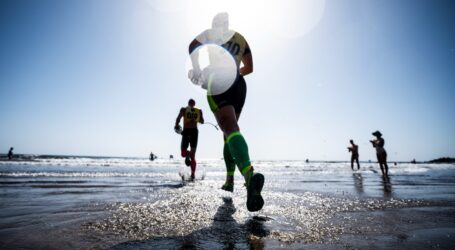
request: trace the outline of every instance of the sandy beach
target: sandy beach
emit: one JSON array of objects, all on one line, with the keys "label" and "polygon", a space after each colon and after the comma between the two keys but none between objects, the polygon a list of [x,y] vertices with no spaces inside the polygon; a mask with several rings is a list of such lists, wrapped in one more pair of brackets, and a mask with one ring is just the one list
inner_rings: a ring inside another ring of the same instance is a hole
[{"label": "sandy beach", "polygon": [[246,193],[241,177],[237,172],[234,194],[219,189],[224,180],[224,168],[221,160],[201,160],[196,183],[182,182],[178,173],[187,171],[179,161],[112,158],[70,158],[65,159],[48,159],[29,162],[0,162],[1,205],[0,210],[0,248],[5,249],[55,249],[70,248],[93,249],[173,249],[186,248],[209,249],[233,248],[238,249],[302,249],[453,249],[455,242],[455,166],[448,164],[400,164],[392,167],[390,181],[384,181],[378,173],[378,167],[372,163],[364,163],[361,170],[353,172],[347,163],[339,162],[335,163],[292,161],[256,161],[256,168],[267,177],[263,195],[266,203],[261,212],[249,213],[245,206]]}]

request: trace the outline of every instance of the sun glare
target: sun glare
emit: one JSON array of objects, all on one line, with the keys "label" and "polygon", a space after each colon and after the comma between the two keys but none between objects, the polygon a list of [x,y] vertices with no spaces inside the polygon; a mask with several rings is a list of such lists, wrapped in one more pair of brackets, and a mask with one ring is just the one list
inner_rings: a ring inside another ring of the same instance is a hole
[{"label": "sun glare", "polygon": [[303,1],[295,0],[254,0],[250,1],[236,0],[225,1],[207,0],[196,0],[189,2],[186,10],[188,30],[194,35],[210,27],[213,16],[220,12],[227,12],[230,17],[230,27],[235,30],[255,37],[259,31],[263,35],[272,33],[287,38],[295,38],[305,35],[317,25],[322,17],[325,5],[325,0],[307,0]]},{"label": "sun glare", "polygon": [[227,12],[230,17],[230,28],[246,35],[250,36],[266,36],[271,33],[286,38],[297,38],[305,35],[313,29],[319,22],[323,16],[325,5],[325,0],[228,0],[193,0],[189,1],[173,0],[146,0],[152,7],[158,11],[180,13],[186,16],[185,20],[188,27],[188,31],[189,35],[195,36],[204,30],[210,28],[212,19],[218,12]]}]

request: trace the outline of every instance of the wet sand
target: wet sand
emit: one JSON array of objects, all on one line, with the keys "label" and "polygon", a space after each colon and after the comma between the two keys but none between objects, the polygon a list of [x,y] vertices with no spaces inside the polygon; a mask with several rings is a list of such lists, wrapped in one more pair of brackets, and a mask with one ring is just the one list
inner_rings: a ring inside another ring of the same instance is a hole
[{"label": "wet sand", "polygon": [[178,175],[181,163],[177,161],[156,163],[120,162],[92,162],[88,164],[52,162],[40,165],[0,165],[0,249],[54,249],[71,248],[94,249],[177,249],[181,248],[214,249],[281,249],[455,249],[455,165],[400,165],[392,168],[390,181],[384,180],[377,172],[377,165],[365,164],[360,171],[352,172],[348,163],[258,162],[255,167],[265,174],[266,180],[263,195],[266,203],[262,211],[249,213],[245,208],[246,193],[241,176],[236,173],[236,187],[232,194],[219,189],[224,179],[224,169],[221,161],[201,161],[201,174],[205,169],[206,177],[193,183],[182,183]]}]

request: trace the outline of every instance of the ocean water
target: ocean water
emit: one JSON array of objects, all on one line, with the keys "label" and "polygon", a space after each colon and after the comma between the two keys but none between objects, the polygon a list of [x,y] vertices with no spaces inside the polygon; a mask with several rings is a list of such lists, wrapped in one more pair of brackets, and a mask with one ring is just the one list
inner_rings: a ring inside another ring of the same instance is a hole
[{"label": "ocean water", "polygon": [[145,248],[166,249],[185,248],[218,249],[223,248],[254,249],[299,248],[305,247],[326,249],[400,246],[406,248],[421,246],[451,249],[454,245],[455,229],[455,164],[390,164],[390,180],[381,178],[379,166],[374,163],[363,163],[359,171],[352,171],[348,162],[260,161],[254,161],[254,168],[266,176],[263,194],[266,204],[260,212],[251,213],[246,210],[246,190],[243,184],[243,179],[237,171],[235,178],[235,191],[231,193],[220,190],[225,178],[224,162],[218,159],[199,160],[195,182],[182,181],[182,176],[188,176],[189,170],[180,159],[171,160],[159,159],[152,162],[147,159],[129,158],[73,157],[46,158],[21,161],[0,161],[0,249],[27,248],[64,248],[105,249]]}]

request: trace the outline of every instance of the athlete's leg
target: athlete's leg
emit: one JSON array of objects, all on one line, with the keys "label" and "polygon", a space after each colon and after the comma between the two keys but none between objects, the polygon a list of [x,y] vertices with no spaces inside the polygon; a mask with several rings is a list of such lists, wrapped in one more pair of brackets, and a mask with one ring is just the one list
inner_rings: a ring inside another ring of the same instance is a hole
[{"label": "athlete's leg", "polygon": [[354,162],[355,158],[353,157],[351,157],[351,169],[354,170],[353,167]]},{"label": "athlete's leg", "polygon": [[181,156],[183,157],[187,157],[189,153],[188,150],[187,151],[190,142],[185,130],[182,132],[181,149]]},{"label": "athlete's leg", "polygon": [[235,166],[235,162],[230,151],[229,146],[226,140],[226,138],[224,135],[224,142],[223,155],[226,167],[227,172],[226,173],[226,182],[231,182],[231,184],[234,180]]},{"label": "athlete's leg", "polygon": [[192,147],[189,153],[189,155],[191,158],[191,164],[190,162],[191,170],[191,178],[195,178],[196,164],[195,156],[196,152],[196,147]]},{"label": "athlete's leg", "polygon": [[224,142],[225,140],[223,151],[223,155],[226,168],[226,180],[221,189],[228,191],[233,192],[234,184],[235,163],[235,162],[230,152],[229,146],[227,142],[226,143],[226,139],[224,136]]},{"label": "athlete's leg", "polygon": [[[235,162],[230,151],[229,146],[227,142],[227,137],[223,134],[224,144],[223,153],[223,157],[225,162],[226,170],[226,180],[222,187],[223,190],[229,191],[233,191],[234,180],[235,166]],[[240,113],[236,113],[236,119],[238,122],[240,115]]]},{"label": "athlete's leg", "polygon": [[229,147],[230,152],[237,166],[244,177],[247,189],[247,200],[246,204],[249,211],[257,211],[263,208],[264,202],[261,193],[264,183],[264,177],[261,173],[254,174],[249,157],[247,144],[240,132],[235,113],[234,107],[229,105],[221,108],[215,113],[215,116],[226,137],[227,137],[226,141]]},{"label": "athlete's leg", "polygon": [[237,121],[237,117],[233,106],[229,105],[223,107],[216,111],[215,116],[223,132],[227,139],[226,141],[229,147],[229,150],[234,161],[247,182],[249,178],[253,172],[250,161],[248,151],[248,147],[246,142],[239,130],[239,127]]},{"label": "athlete's leg", "polygon": [[191,178],[194,179],[195,177],[196,165],[196,161],[195,156],[197,147],[198,139],[198,130],[192,130],[192,131],[190,139],[190,144],[191,150],[189,156],[190,154],[191,160],[190,164],[191,168]]},{"label": "athlete's leg", "polygon": [[359,171],[360,168],[359,159],[358,155],[356,158],[356,161],[357,165]]}]

